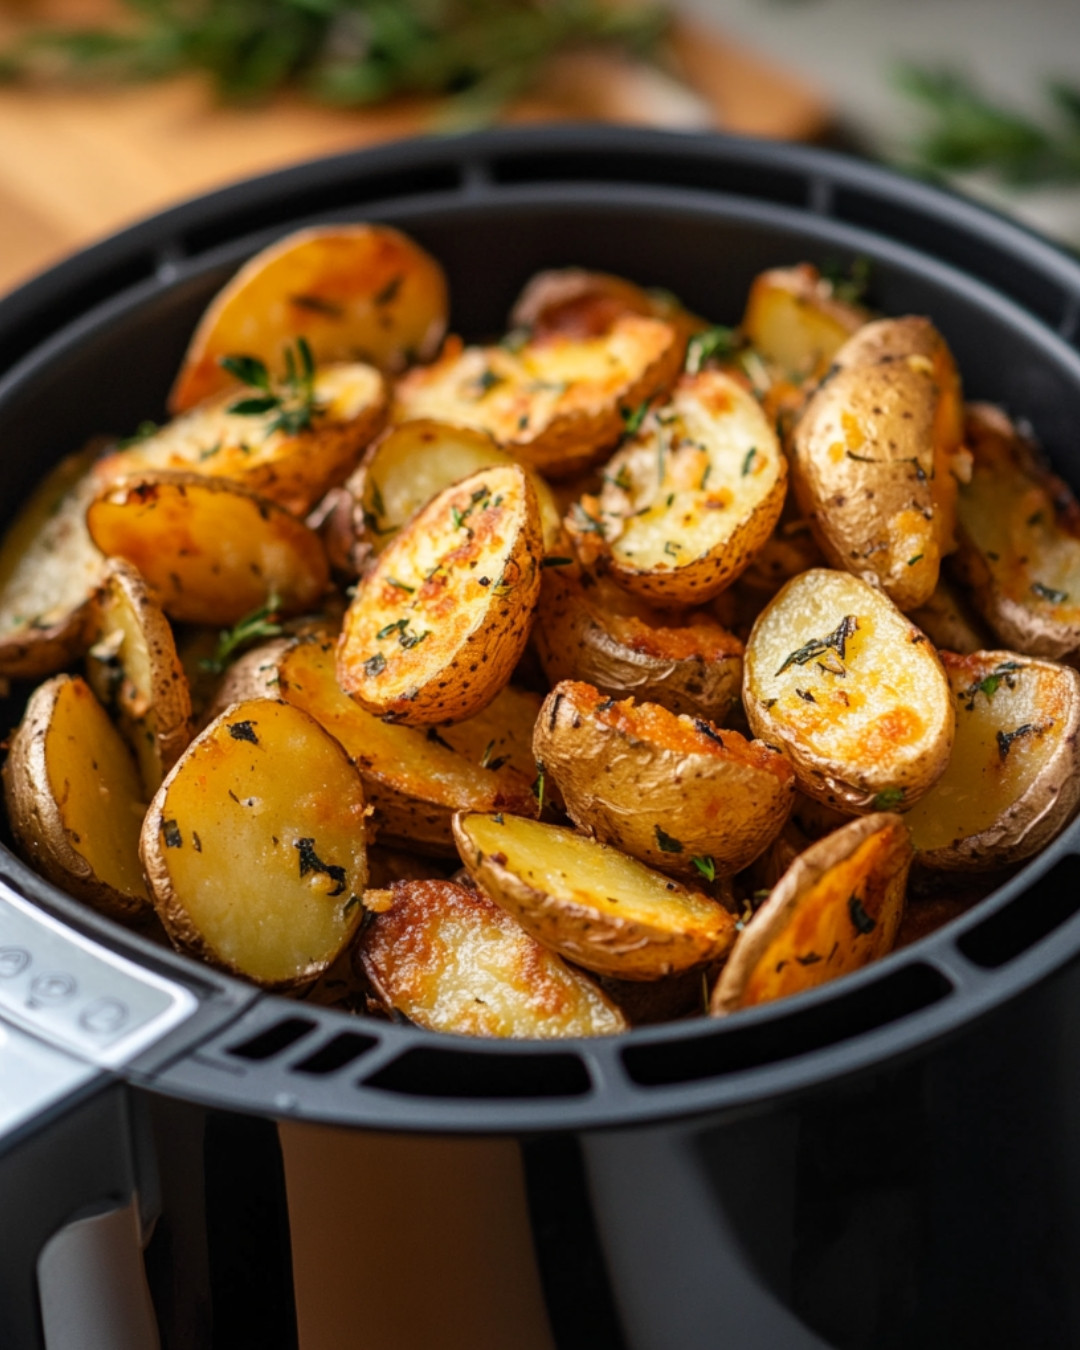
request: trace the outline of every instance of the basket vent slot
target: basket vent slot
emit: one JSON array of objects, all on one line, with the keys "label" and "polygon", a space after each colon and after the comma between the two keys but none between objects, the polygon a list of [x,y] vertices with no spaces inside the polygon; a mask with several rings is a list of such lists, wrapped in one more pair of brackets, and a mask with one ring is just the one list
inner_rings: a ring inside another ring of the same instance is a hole
[{"label": "basket vent slot", "polygon": [[583,1096],[591,1090],[591,1078],[583,1062],[576,1056],[568,1053],[515,1055],[420,1048],[406,1052],[367,1079],[363,1085],[406,1095],[442,1098],[525,1099]]},{"label": "basket vent slot", "polygon": [[316,1051],[292,1066],[293,1070],[315,1076],[322,1076],[335,1073],[354,1061],[378,1043],[378,1039],[373,1036],[351,1032],[343,1032],[334,1037]]},{"label": "basket vent slot", "polygon": [[314,1020],[297,1018],[285,1018],[248,1039],[226,1048],[229,1054],[246,1060],[257,1061],[267,1060],[281,1053],[316,1027]]},{"label": "basket vent slot", "polygon": [[653,1087],[700,1080],[748,1070],[816,1051],[858,1036],[930,1006],[951,994],[952,985],[940,971],[918,962],[895,971],[884,977],[806,1008],[754,1023],[726,1023],[713,1033],[682,1040],[665,1040],[625,1048],[621,1053],[628,1074],[638,1085]]},{"label": "basket vent slot", "polygon": [[1036,882],[958,939],[957,944],[964,956],[978,966],[994,969],[1004,965],[1033,946],[1075,915],[1080,908],[1080,857],[1071,855],[1062,859]]}]

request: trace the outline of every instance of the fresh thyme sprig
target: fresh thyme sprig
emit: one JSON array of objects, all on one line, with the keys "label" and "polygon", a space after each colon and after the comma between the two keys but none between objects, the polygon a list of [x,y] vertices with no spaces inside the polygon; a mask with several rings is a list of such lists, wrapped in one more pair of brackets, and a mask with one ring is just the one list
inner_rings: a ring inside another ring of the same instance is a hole
[{"label": "fresh thyme sprig", "polygon": [[278,382],[273,380],[267,367],[261,359],[247,355],[231,355],[220,358],[220,365],[242,383],[260,392],[256,396],[243,398],[229,406],[229,413],[248,416],[259,416],[273,411],[277,413],[267,426],[267,436],[279,430],[291,436],[310,428],[314,417],[321,409],[315,391],[315,363],[308,341],[303,336],[296,338],[295,349],[291,346],[285,349],[285,374]]},{"label": "fresh thyme sprig", "polygon": [[211,657],[200,660],[200,668],[210,673],[221,675],[241,649],[259,640],[282,636],[284,629],[277,620],[281,602],[280,597],[275,593],[271,593],[265,604],[241,618],[233,628],[220,632],[217,647]]}]

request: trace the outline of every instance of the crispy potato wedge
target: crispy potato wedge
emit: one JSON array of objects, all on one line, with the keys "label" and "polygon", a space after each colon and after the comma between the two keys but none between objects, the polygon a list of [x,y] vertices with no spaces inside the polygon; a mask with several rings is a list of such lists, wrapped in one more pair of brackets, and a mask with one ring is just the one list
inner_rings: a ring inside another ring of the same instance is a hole
[{"label": "crispy potato wedge", "polygon": [[612,1001],[585,974],[575,970],[525,932],[517,922],[482,892],[450,882],[433,880],[395,883],[359,940],[359,954],[369,980],[384,1008],[428,1029],[470,1036],[543,1039],[614,1034],[626,1029],[626,1020]]},{"label": "crispy potato wedge", "polygon": [[765,850],[780,831],[790,811],[795,789],[795,775],[784,756],[731,730],[720,733],[707,721],[676,715],[653,703],[615,702],[587,684],[563,681],[546,697],[532,739],[535,757],[560,788],[569,816],[581,829],[654,867],[702,881],[735,874]]},{"label": "crispy potato wedge", "polygon": [[814,568],[789,582],[759,616],[748,641],[744,662],[744,706],[755,736],[781,749],[792,762],[803,793],[852,813],[911,806],[944,773],[952,747],[955,721],[948,682],[941,663],[930,643],[881,591],[849,573]]},{"label": "crispy potato wedge", "polygon": [[461,348],[448,343],[441,358],[430,366],[413,368],[396,386],[395,421],[426,419],[480,429],[524,463],[555,479],[570,476],[588,467],[618,442],[625,430],[624,414],[672,384],[682,362],[682,348],[676,329],[665,321],[624,313],[601,336],[577,338],[557,334],[524,342],[516,351],[504,346]]},{"label": "crispy potato wedge", "polygon": [[88,686],[81,678],[60,674],[40,685],[30,698],[22,722],[14,734],[2,775],[8,816],[19,849],[35,869],[59,887],[112,917],[131,919],[150,908],[139,859],[139,833],[146,807],[138,771],[129,749]]},{"label": "crispy potato wedge", "polygon": [[574,267],[540,271],[526,283],[511,311],[510,326],[513,333],[523,332],[534,338],[560,335],[579,339],[603,336],[620,316],[627,314],[649,316],[667,321],[678,329],[684,346],[689,335],[705,326],[703,321],[690,314],[672,294],[661,290],[648,291],[618,276]]},{"label": "crispy potato wedge", "polygon": [[581,680],[614,697],[632,696],[662,705],[673,712],[701,716],[721,725],[738,697],[742,674],[743,644],[704,610],[657,611],[606,577],[583,573],[576,575],[573,567],[545,569],[532,640],[546,676],[552,684],[565,679]]},{"label": "crispy potato wedge", "polygon": [[709,964],[727,952],[734,938],[735,920],[723,905],[653,870],[613,848],[567,829],[508,815],[462,813],[454,817],[454,835],[462,861],[480,887],[524,926],[536,939],[585,969],[629,980],[653,980]]},{"label": "crispy potato wedge", "polygon": [[405,235],[383,224],[312,227],[291,234],[253,257],[218,294],[197,326],[170,396],[170,411],[181,414],[234,383],[220,359],[237,353],[255,356],[280,373],[283,349],[296,337],[305,337],[318,363],[360,360],[395,373],[414,360],[428,360],[437,352],[447,325],[448,295],[444,272],[434,259]]},{"label": "crispy potato wedge", "polygon": [[1072,668],[1006,651],[985,651],[965,656],[941,653],[956,708],[956,740],[948,766],[939,780],[906,817],[922,866],[948,870],[986,870],[1011,865],[1040,851],[1067,824],[1080,803],[1080,676]]},{"label": "crispy potato wedge", "polygon": [[345,691],[371,712],[413,725],[462,720],[482,710],[507,681],[526,644],[539,593],[543,547],[537,499],[523,469],[514,465],[488,468],[443,491],[419,513],[380,557],[361,583],[347,613],[338,650],[338,679]]},{"label": "crispy potato wedge", "polygon": [[697,605],[715,596],[739,576],[771,535],[783,507],[788,469],[772,428],[754,397],[723,371],[709,370],[681,377],[669,402],[652,406],[635,435],[609,462],[598,502],[588,497],[570,511],[567,524],[583,561],[607,568],[622,586],[659,606]]},{"label": "crispy potato wedge", "polygon": [[971,480],[961,488],[958,505],[960,547],[952,562],[958,577],[970,588],[974,604],[1005,646],[1027,654],[1075,661],[1080,650],[1080,508],[1069,486],[1045,468],[1033,443],[1020,432],[999,408],[977,403],[968,408],[965,436],[973,458]]},{"label": "crispy potato wedge", "polygon": [[845,342],[870,319],[869,312],[862,307],[836,298],[833,283],[823,278],[814,265],[803,263],[792,267],[771,269],[759,274],[752,283],[740,327],[743,334],[764,360],[794,382],[821,377]]},{"label": "crispy potato wedge", "polygon": [[906,877],[914,854],[904,820],[892,813],[880,813],[856,820],[810,847],[798,857],[739,936],[714,991],[711,1006],[713,1014],[724,1014],[811,989],[874,961],[892,950],[904,910]]},{"label": "crispy potato wedge", "polygon": [[280,611],[293,614],[314,606],[329,582],[329,569],[319,537],[283,508],[229,481],[163,471],[113,483],[100,492],[87,511],[87,525],[92,539],[105,555],[123,557],[137,567],[159,596],[163,610],[174,620],[231,626],[276,594]]},{"label": "crispy potato wedge", "polygon": [[468,722],[422,730],[389,723],[367,712],[342,691],[336,680],[333,643],[311,638],[291,644],[277,661],[279,695],[307,712],[338,740],[360,768],[382,842],[445,856],[456,856],[450,822],[456,810],[500,811],[534,816],[538,807],[531,788],[535,770],[531,755],[532,720],[527,715],[541,700],[507,687],[479,717],[479,731]]},{"label": "crispy potato wedge", "polygon": [[101,459],[94,470],[101,482],[159,470],[186,471],[208,477],[230,479],[302,516],[330,488],[344,481],[387,417],[388,393],[385,379],[371,366],[354,363],[325,366],[316,371],[313,387],[314,405],[309,426],[294,431],[279,426],[280,408],[249,415],[232,411],[246,402],[234,388],[217,395],[137,442]]},{"label": "crispy potato wedge", "polygon": [[156,911],[174,943],[214,965],[269,988],[286,989],[311,981],[334,962],[359,927],[364,912],[361,900],[367,881],[364,792],[359,774],[340,745],[303,711],[280,701],[253,699],[234,705],[196,738],[161,786],[148,811],[141,836],[141,855]]},{"label": "crispy potato wedge", "polygon": [[0,676],[34,678],[53,673],[83,653],[92,639],[92,601],[106,562],[86,530],[85,513],[98,488],[90,470],[101,446],[95,442],[79,453],[65,459],[47,475],[23,507],[0,545]]},{"label": "crispy potato wedge", "polygon": [[838,352],[831,372],[810,398],[794,430],[791,447],[792,484],[801,511],[810,522],[827,561],[883,588],[900,609],[911,610],[927,602],[937,583],[941,558],[954,548],[957,480],[971,468],[962,444],[962,404],[958,372],[944,340],[925,318],[879,320],[864,327]]},{"label": "crispy potato wedge", "polygon": [[910,612],[910,618],[930,639],[938,649],[963,654],[989,649],[994,645],[991,633],[979,616],[971,607],[960,590],[943,575],[926,603]]},{"label": "crispy potato wedge", "polygon": [[191,740],[191,696],[170,625],[138,570],[121,558],[110,559],[96,602],[96,635],[87,657],[87,681],[103,705],[114,713],[122,734],[135,752],[147,799],[152,798],[164,777]]}]

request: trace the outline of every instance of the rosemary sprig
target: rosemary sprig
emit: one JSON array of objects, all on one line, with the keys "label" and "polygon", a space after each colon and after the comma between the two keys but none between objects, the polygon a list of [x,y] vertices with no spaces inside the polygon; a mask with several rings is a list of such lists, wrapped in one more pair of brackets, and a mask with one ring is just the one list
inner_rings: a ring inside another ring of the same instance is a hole
[{"label": "rosemary sprig", "polygon": [[284,630],[277,620],[281,602],[280,597],[272,592],[264,604],[239,620],[233,628],[221,632],[217,646],[211,657],[200,660],[200,668],[210,673],[221,675],[241,649],[261,639],[281,636]]},{"label": "rosemary sprig", "polygon": [[302,336],[297,338],[295,345],[285,348],[285,375],[275,383],[264,361],[256,357],[245,355],[228,355],[220,359],[220,365],[242,383],[257,391],[255,396],[241,399],[229,406],[229,413],[247,416],[259,416],[275,411],[275,415],[267,427],[267,436],[279,430],[291,436],[311,427],[314,416],[322,410],[315,393],[315,363],[308,341]]}]

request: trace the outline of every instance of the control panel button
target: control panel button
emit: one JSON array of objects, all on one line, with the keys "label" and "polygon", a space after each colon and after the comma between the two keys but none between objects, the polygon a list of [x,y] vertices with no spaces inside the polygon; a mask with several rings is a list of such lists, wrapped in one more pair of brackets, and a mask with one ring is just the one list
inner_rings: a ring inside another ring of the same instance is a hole
[{"label": "control panel button", "polygon": [[72,998],[77,990],[77,983],[74,978],[65,973],[50,972],[37,975],[30,984],[28,1003],[31,1007],[44,1004],[56,1004]]},{"label": "control panel button", "polygon": [[32,959],[30,953],[21,947],[6,946],[8,947],[0,947],[0,979],[6,978],[10,979],[18,976],[30,965]]},{"label": "control panel button", "polygon": [[93,1034],[100,1035],[115,1032],[124,1026],[129,1016],[129,1010],[126,1004],[117,999],[105,998],[97,1000],[86,1007],[80,1014],[78,1021],[80,1027]]}]

